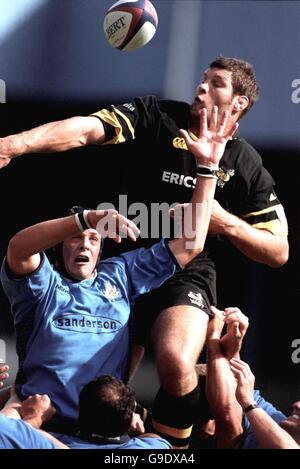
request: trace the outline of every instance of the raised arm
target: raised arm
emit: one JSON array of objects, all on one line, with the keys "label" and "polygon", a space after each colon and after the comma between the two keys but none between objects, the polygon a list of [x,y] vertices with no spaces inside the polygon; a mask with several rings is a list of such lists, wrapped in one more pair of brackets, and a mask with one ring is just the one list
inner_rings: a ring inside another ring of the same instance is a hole
[{"label": "raised arm", "polygon": [[[230,364],[224,353],[225,350],[228,355],[240,345],[239,338],[236,342],[235,335],[230,332],[225,333],[224,337],[227,335],[228,340],[224,342],[224,352],[222,348],[220,339],[224,324],[224,313],[213,307],[214,316],[210,321],[208,326],[206,346],[207,352],[206,394],[216,425],[215,435],[218,448],[233,448],[243,433],[242,420],[242,410],[235,396],[236,385],[235,380],[230,368]],[[235,328],[234,323],[244,323],[244,318],[236,312],[232,312],[235,316],[236,321],[231,323],[228,318],[228,324],[227,329]],[[228,310],[233,310],[233,307]]]},{"label": "raised arm", "polygon": [[[7,257],[8,266],[13,273],[22,276],[28,275],[38,268],[40,261],[40,253],[56,245],[69,237],[75,236],[81,232],[76,221],[76,214],[62,218],[45,221],[29,227],[19,232],[10,240],[8,248]],[[121,242],[121,237],[118,233],[123,233],[135,241],[139,231],[134,223],[114,210],[89,210],[86,215],[88,222],[91,228],[99,230],[102,236],[108,236],[117,242]]]},{"label": "raised arm", "polygon": [[27,131],[5,137],[0,139],[0,169],[10,163],[11,159],[29,153],[35,153],[60,152],[79,147],[89,144],[100,143],[104,140],[105,136],[104,128],[100,120],[93,116],[84,117],[79,116],[42,125]]},{"label": "raised arm", "polygon": [[[182,135],[185,139],[188,149],[194,154],[197,165],[197,179],[191,202],[184,205],[181,228],[177,237],[168,243],[179,264],[183,267],[197,255],[202,252],[206,237],[210,220],[217,178],[214,173],[219,167],[219,162],[223,154],[227,140],[237,129],[236,123],[229,131],[225,132],[228,116],[228,112],[224,112],[221,116],[218,116],[218,107],[214,106],[208,127],[207,125],[207,109],[201,109],[200,120],[199,137],[192,139],[187,131],[181,130]],[[176,220],[176,209],[175,211],[175,222]]]}]

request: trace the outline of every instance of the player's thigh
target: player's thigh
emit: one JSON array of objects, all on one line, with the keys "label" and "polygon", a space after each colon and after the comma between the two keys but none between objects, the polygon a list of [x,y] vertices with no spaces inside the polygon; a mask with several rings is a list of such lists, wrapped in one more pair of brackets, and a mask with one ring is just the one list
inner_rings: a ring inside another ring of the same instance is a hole
[{"label": "player's thigh", "polygon": [[199,308],[191,305],[177,305],[165,309],[159,314],[154,323],[152,328],[151,337],[153,346],[156,356],[167,355],[175,357],[188,362],[196,362],[205,342],[207,327],[209,316]]}]

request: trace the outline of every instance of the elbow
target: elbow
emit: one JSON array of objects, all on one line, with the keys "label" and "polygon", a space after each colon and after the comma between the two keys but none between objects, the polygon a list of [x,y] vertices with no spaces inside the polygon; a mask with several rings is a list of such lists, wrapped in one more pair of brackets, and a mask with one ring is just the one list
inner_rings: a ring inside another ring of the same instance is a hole
[{"label": "elbow", "polygon": [[281,248],[280,251],[275,254],[268,265],[273,268],[278,268],[283,266],[288,261],[289,257],[289,247],[287,242],[286,245]]},{"label": "elbow", "polygon": [[7,258],[17,258],[21,256],[22,250],[22,246],[19,239],[19,233],[16,233],[10,240],[8,246],[7,254]]},{"label": "elbow", "polygon": [[[196,257],[202,253],[204,249],[204,244],[200,246],[197,246],[197,249],[192,248],[187,250],[188,254],[188,258],[189,258],[188,262],[190,262]],[[188,244],[188,241],[187,242]]]}]

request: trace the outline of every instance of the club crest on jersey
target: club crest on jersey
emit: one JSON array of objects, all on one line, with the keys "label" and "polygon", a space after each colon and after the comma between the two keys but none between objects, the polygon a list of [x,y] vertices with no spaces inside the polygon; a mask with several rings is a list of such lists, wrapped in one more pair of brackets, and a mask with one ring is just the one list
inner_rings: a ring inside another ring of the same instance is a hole
[{"label": "club crest on jersey", "polygon": [[105,287],[102,291],[102,294],[108,299],[112,301],[116,300],[121,298],[121,293],[118,288],[114,285],[113,285],[108,281],[106,282],[105,283]]},{"label": "club crest on jersey", "polygon": [[218,178],[217,182],[217,186],[221,188],[223,188],[226,182],[228,182],[233,175],[235,174],[235,170],[233,169],[228,169],[228,170],[221,167],[220,167],[216,174]]},{"label": "club crest on jersey", "polygon": [[191,303],[194,304],[195,304],[200,307],[204,308],[204,301],[202,296],[201,293],[195,293],[191,291],[190,291],[188,295],[189,298]]}]

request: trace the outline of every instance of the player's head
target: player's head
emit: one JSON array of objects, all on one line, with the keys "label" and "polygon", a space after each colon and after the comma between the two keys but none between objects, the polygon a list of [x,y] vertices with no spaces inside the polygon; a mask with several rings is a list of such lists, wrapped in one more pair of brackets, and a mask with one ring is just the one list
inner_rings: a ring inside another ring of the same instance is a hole
[{"label": "player's head", "polygon": [[242,111],[241,116],[245,115],[257,100],[259,96],[259,89],[253,67],[251,64],[244,60],[236,58],[225,57],[219,56],[209,65],[209,69],[213,69],[226,70],[231,72],[231,80],[233,92],[233,95],[238,96],[246,96],[248,99],[248,104],[246,108]]},{"label": "player's head", "polygon": [[[100,234],[94,229],[88,229],[75,235],[67,238],[61,243],[55,247],[55,265],[63,274],[73,279],[81,281],[91,278],[95,275],[96,267],[101,256],[103,240]],[[73,215],[77,213],[83,212],[84,208],[80,206],[75,206],[69,209],[68,208],[66,215]]]},{"label": "player's head", "polygon": [[217,57],[210,65],[204,73],[202,81],[197,87],[195,99],[191,107],[191,124],[197,129],[199,117],[201,109],[206,108],[208,119],[209,119],[214,106],[218,106],[219,115],[226,110],[229,114],[228,125],[230,127],[237,121],[250,109],[254,102],[258,97],[258,88],[252,66],[248,63],[242,60],[234,58]]},{"label": "player's head", "polygon": [[122,435],[128,431],[131,423],[133,414],[135,407],[135,396],[133,391],[121,381],[109,375],[103,375],[88,383],[82,390],[79,399],[79,425],[80,433],[86,436],[90,436],[97,435],[105,437],[113,437]]}]

